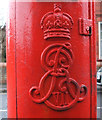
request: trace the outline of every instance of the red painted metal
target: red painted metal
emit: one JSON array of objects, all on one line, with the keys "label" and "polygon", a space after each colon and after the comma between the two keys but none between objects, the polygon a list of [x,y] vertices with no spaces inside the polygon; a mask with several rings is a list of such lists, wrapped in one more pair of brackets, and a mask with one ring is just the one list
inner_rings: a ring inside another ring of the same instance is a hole
[{"label": "red painted metal", "polygon": [[88,19],[85,19],[79,18],[79,31],[81,35],[91,35],[92,33],[92,20]]},{"label": "red painted metal", "polygon": [[[8,85],[8,117],[23,118],[96,118],[96,71],[95,42],[94,19],[94,2],[55,2],[57,3],[51,2],[16,2],[14,3],[10,3],[10,12],[8,24],[7,35],[7,63]],[[91,28],[91,34],[88,28]]]},{"label": "red painted metal", "polygon": [[15,31],[15,11],[16,13],[15,8],[15,3],[11,3],[9,6],[9,11],[10,11],[7,23],[7,28],[6,26],[7,33],[6,31],[7,35],[6,33],[7,39],[6,38],[7,44],[7,97],[8,107],[7,105],[8,109],[8,117],[12,118],[16,118],[16,98],[17,100],[16,95],[17,86],[16,81],[16,58],[15,60],[16,54],[16,47],[15,49],[16,45],[15,36],[16,36]]}]

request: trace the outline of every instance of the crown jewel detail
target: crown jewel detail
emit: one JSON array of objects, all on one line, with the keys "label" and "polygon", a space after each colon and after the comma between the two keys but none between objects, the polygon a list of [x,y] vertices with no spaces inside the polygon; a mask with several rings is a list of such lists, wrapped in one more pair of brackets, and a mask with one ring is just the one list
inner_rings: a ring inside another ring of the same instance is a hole
[{"label": "crown jewel detail", "polygon": [[62,37],[70,39],[70,29],[72,29],[73,21],[72,17],[68,14],[63,12],[62,13],[61,6],[60,4],[54,4],[54,10],[53,12],[49,12],[43,16],[43,18],[41,20],[41,27],[44,32],[44,39],[46,39],[56,37]]}]

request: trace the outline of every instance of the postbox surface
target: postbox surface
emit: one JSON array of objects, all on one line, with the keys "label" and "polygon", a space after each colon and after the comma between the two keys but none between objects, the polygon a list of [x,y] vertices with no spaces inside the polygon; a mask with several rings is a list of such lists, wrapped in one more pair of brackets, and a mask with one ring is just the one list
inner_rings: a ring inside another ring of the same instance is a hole
[{"label": "postbox surface", "polygon": [[8,74],[8,117],[29,118],[89,118],[96,117],[96,96],[95,73],[95,57],[94,22],[94,3],[90,2],[11,2],[10,5],[10,13],[9,17],[10,19],[7,32],[8,33],[7,48],[7,61],[8,66],[7,70]]}]

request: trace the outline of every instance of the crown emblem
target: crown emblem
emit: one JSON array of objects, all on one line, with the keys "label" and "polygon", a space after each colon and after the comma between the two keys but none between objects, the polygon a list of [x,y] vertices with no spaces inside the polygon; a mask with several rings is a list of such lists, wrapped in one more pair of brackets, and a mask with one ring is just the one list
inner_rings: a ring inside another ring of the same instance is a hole
[{"label": "crown emblem", "polygon": [[62,37],[70,39],[71,38],[70,35],[70,30],[72,29],[73,21],[72,17],[68,14],[63,12],[62,13],[61,5],[57,4],[54,4],[54,10],[53,12],[49,12],[43,16],[43,18],[41,20],[41,27],[44,32],[44,39],[53,38],[58,37],[56,38],[61,37]]}]

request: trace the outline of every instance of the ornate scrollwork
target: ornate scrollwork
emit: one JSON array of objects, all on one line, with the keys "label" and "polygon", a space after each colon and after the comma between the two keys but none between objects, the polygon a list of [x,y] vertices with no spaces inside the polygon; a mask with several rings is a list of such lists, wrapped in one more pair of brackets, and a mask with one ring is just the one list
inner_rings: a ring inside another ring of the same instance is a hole
[{"label": "ornate scrollwork", "polygon": [[[44,75],[41,79],[38,87],[36,86],[34,86],[30,89],[29,94],[32,100],[36,103],[44,103],[51,108],[58,111],[62,110],[66,110],[73,107],[73,105],[84,100],[86,98],[87,92],[87,87],[84,85],[79,86],[78,82],[69,76],[69,69],[70,67],[73,63],[74,56],[73,53],[71,46],[71,44],[67,42],[67,43],[62,44],[60,43],[52,44],[45,48],[41,55],[41,64],[46,73]],[[62,12],[61,7],[61,5],[54,4],[54,11],[52,12],[50,12],[44,15],[41,21],[41,28],[43,29],[44,33],[44,39],[53,38],[61,38],[70,39],[70,29],[72,29],[73,21],[72,17],[69,14]]]},{"label": "ornate scrollwork", "polygon": [[74,79],[70,78],[69,73],[68,71],[73,62],[73,58],[74,56],[71,48],[71,44],[69,43],[61,44],[57,43],[55,44],[49,45],[48,47],[43,50],[41,57],[41,64],[44,69],[46,72],[42,78],[41,79],[38,87],[35,86],[30,89],[29,94],[32,100],[36,103],[43,103],[43,101],[46,105],[55,110],[65,110],[70,108],[75,104],[80,101],[83,101],[85,98],[87,94],[87,88],[85,85],[81,85],[81,88],[79,85]]}]

